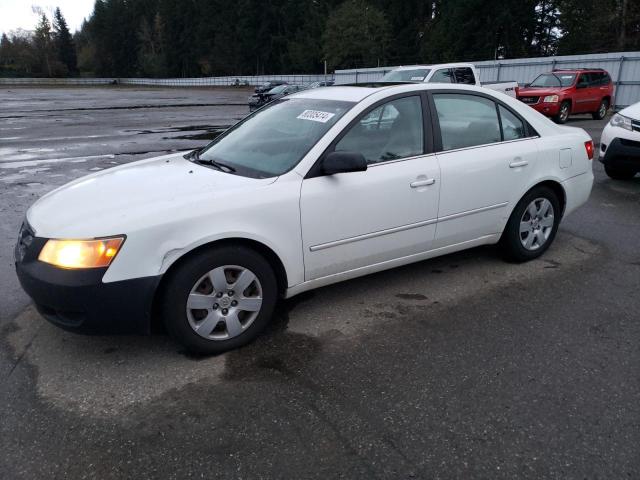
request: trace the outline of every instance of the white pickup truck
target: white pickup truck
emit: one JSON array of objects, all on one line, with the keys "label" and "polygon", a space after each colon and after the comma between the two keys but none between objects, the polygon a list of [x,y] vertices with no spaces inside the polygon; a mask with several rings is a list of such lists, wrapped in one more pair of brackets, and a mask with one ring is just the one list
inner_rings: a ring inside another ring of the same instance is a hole
[{"label": "white pickup truck", "polygon": [[480,83],[476,69],[473,64],[465,63],[451,63],[449,64],[423,65],[404,66],[399,67],[386,74],[380,81],[383,82],[414,82],[437,83],[454,83],[475,85],[501,92],[515,98],[518,85],[517,81],[486,82]]}]

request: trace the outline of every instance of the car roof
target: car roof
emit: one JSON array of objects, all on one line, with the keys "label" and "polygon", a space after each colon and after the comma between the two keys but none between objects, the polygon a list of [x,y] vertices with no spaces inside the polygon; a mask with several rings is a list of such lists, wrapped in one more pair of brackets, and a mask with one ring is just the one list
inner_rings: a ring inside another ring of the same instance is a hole
[{"label": "car roof", "polygon": [[484,88],[471,85],[457,84],[426,83],[404,82],[395,82],[393,83],[375,83],[363,84],[362,86],[350,85],[323,87],[310,90],[304,90],[289,97],[325,100],[344,101],[357,103],[374,94],[379,92],[386,91],[388,95],[392,95],[407,92],[429,90],[463,90],[489,93],[493,92]]},{"label": "car roof", "polygon": [[546,72],[549,73],[559,72],[570,73],[607,73],[604,69],[597,68],[590,69],[586,68],[570,69],[566,68],[568,69],[555,69],[551,71],[553,72]]},{"label": "car roof", "polygon": [[468,67],[474,67],[474,65],[470,63],[447,63],[443,64],[423,65],[417,65],[399,66],[391,71],[408,70],[412,70],[420,68],[428,68],[430,69],[435,67],[440,68]]}]

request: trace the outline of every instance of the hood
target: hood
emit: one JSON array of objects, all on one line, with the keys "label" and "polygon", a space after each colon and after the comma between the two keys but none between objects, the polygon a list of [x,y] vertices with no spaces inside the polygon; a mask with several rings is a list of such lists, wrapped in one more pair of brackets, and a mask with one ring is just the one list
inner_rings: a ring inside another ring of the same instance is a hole
[{"label": "hood", "polygon": [[566,89],[566,87],[543,87],[539,88],[525,87],[520,87],[518,90],[518,97],[525,96],[538,96],[557,95],[563,93]]},{"label": "hood", "polygon": [[624,116],[625,116],[634,120],[640,120],[640,102],[637,103],[632,105],[618,112],[619,113]]},{"label": "hood", "polygon": [[38,236],[49,238],[88,238],[124,234],[153,219],[160,221],[170,218],[173,212],[196,207],[199,202],[213,202],[224,196],[242,190],[244,195],[248,191],[273,183],[277,178],[255,179],[234,175],[190,162],[182,157],[185,152],[134,162],[90,175],[71,182],[43,196],[27,211],[27,220]]}]

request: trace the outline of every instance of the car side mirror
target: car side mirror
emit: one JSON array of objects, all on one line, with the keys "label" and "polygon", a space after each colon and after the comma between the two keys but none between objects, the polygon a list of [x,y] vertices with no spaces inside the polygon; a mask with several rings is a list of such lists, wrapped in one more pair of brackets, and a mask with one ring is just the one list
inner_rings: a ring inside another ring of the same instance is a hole
[{"label": "car side mirror", "polygon": [[367,162],[364,156],[359,152],[335,151],[326,155],[322,162],[322,172],[326,175],[332,175],[340,173],[358,172],[367,171]]},{"label": "car side mirror", "polygon": [[587,87],[587,84],[585,83],[578,83],[576,86],[577,89],[582,89]]}]

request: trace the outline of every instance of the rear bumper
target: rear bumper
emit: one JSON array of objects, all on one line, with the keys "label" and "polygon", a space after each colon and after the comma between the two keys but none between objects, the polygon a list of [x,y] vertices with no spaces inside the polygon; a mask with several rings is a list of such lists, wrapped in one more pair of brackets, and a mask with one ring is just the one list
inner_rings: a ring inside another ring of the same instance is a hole
[{"label": "rear bumper", "polygon": [[600,162],[606,165],[614,167],[636,169],[640,170],[640,141],[629,140],[629,139],[614,138],[609,144],[601,143],[601,149]]},{"label": "rear bumper", "polygon": [[594,179],[593,171],[590,168],[589,171],[583,174],[573,177],[562,182],[562,185],[566,195],[566,203],[564,212],[564,216],[569,214],[579,207],[587,202],[592,190]]},{"label": "rear bumper", "polygon": [[150,333],[151,313],[154,294],[162,276],[139,278],[119,282],[103,283],[102,278],[107,269],[103,268],[80,270],[66,270],[38,261],[37,256],[47,239],[34,237],[26,252],[16,248],[16,272],[21,285],[25,291],[32,299],[41,315],[56,326],[79,333],[93,334]]}]

